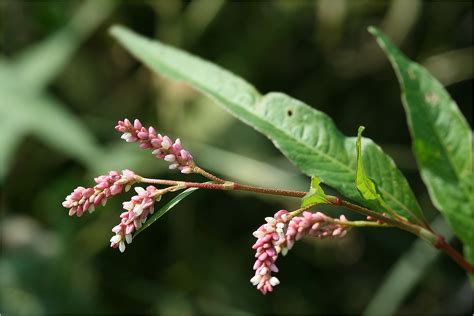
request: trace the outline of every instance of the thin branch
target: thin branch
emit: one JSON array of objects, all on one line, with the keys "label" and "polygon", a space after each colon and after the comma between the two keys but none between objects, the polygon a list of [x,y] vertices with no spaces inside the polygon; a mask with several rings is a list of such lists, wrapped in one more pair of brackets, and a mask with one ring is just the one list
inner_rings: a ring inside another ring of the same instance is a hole
[{"label": "thin branch", "polygon": [[227,181],[225,180],[220,178],[201,168],[197,166],[196,165],[193,169],[193,172],[199,174],[200,174],[208,179],[209,179],[217,183],[224,183]]},{"label": "thin branch", "polygon": [[[410,222],[404,219],[400,220],[388,217],[384,215],[364,207],[349,202],[341,199],[335,196],[327,195],[326,197],[330,204],[334,206],[340,206],[363,215],[372,217],[380,221],[380,223],[363,221],[348,221],[348,225],[360,227],[362,226],[383,227],[391,226],[396,227],[414,234],[444,252],[449,256],[460,266],[471,274],[474,274],[474,266],[465,260],[463,256],[448,244],[445,242],[443,237],[431,231],[429,227],[426,228]],[[204,189],[221,190],[230,190],[247,191],[265,194],[303,198],[307,192],[251,186],[223,180],[199,168],[196,172],[218,183],[210,183],[190,182],[137,177],[137,182],[173,186],[169,191],[173,191],[192,187]],[[299,209],[291,213],[293,217],[314,205],[310,205]],[[339,224],[345,224],[342,222],[338,221]]]}]

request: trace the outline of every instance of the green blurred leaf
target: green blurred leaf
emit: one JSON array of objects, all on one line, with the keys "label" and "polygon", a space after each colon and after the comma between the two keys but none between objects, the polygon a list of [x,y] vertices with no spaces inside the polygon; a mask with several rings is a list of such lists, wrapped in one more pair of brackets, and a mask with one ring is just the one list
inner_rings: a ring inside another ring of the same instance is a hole
[{"label": "green blurred leaf", "polygon": [[57,75],[63,68],[83,41],[108,17],[116,3],[110,1],[94,1],[90,0],[83,3],[68,25],[49,37],[34,46],[27,49],[14,60],[12,64],[16,69],[16,75],[26,82],[31,89],[41,89],[48,85]]},{"label": "green blurred leaf", "polygon": [[176,196],[171,200],[152,215],[143,225],[143,226],[136,231],[133,237],[133,239],[144,230],[165,214],[189,195],[198,189],[199,188],[189,188],[187,189]]},{"label": "green blurred leaf", "polygon": [[74,16],[71,23],[66,27],[22,53],[11,62],[0,59],[0,96],[3,100],[0,104],[0,146],[0,182],[4,179],[8,171],[17,146],[27,134],[32,133],[51,146],[79,160],[92,170],[97,164],[103,152],[95,142],[94,138],[84,125],[72,114],[66,111],[66,107],[52,97],[42,91],[64,66],[81,43],[110,13],[114,5],[111,1],[103,1],[99,3],[92,1],[87,1]]},{"label": "green blurred leaf", "polygon": [[399,80],[402,91],[402,100],[407,115],[408,123],[413,139],[413,148],[422,176],[434,205],[440,210],[455,233],[464,243],[466,258],[474,264],[474,203],[473,180],[472,131],[456,104],[443,87],[426,69],[405,57],[378,29],[372,27],[368,30],[376,37],[377,41],[390,60]]},{"label": "green blurred leaf", "polygon": [[[323,182],[333,187],[352,199],[365,204],[354,185],[355,180],[356,158],[355,138],[347,138],[336,127],[330,117],[312,108],[305,104],[282,93],[270,93],[262,97],[253,86],[228,71],[202,59],[156,41],[152,41],[120,26],[116,26],[111,29],[111,34],[136,57],[155,71],[171,79],[185,82],[207,95],[235,116],[271,139],[287,158],[309,176],[318,175]],[[415,220],[422,217],[418,204],[407,182],[390,157],[383,153],[380,147],[368,139],[365,142],[365,156],[368,175],[380,184],[380,193],[389,206],[405,217]],[[377,166],[371,165],[372,161],[377,162]],[[376,209],[382,213],[382,208]]]},{"label": "green blurred leaf", "polygon": [[16,122],[12,120],[9,120],[7,116],[0,115],[0,184],[8,173],[9,167],[12,162],[14,153],[17,147],[23,138],[25,133],[24,128]]},{"label": "green blurred leaf", "polygon": [[329,203],[326,197],[325,191],[321,188],[320,184],[320,180],[317,176],[313,176],[311,179],[311,183],[309,192],[303,197],[301,207],[305,207],[309,205],[324,204],[325,204]]},{"label": "green blurred leaf", "polygon": [[[14,147],[24,135],[31,133],[45,142],[52,147],[73,157],[84,163],[89,168],[93,168],[102,155],[102,151],[96,143],[92,133],[72,114],[66,110],[64,106],[53,98],[45,94],[33,93],[21,89],[22,85],[15,86],[7,72],[3,72],[4,67],[0,71],[0,95],[2,99],[0,106],[0,113],[1,121],[9,122],[0,126],[0,131],[9,137],[8,144],[2,147],[9,146],[0,156],[2,168],[1,176],[5,176],[8,166],[11,161],[11,155],[14,151]],[[4,130],[13,124],[14,128]]]}]

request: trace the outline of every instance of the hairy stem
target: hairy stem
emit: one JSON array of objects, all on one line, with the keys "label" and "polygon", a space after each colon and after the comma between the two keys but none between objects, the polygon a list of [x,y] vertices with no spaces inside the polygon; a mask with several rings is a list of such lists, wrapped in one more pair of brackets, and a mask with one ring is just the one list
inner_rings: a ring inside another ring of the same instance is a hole
[{"label": "hairy stem", "polygon": [[225,180],[220,178],[201,168],[197,166],[196,165],[193,169],[193,172],[199,174],[200,174],[208,179],[209,179],[217,183],[224,183],[227,181]]}]

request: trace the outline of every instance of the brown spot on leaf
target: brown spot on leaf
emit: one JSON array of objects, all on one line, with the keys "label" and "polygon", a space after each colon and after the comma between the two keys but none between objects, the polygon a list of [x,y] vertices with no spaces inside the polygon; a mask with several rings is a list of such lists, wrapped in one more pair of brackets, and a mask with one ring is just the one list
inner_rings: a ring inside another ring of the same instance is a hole
[{"label": "brown spot on leaf", "polygon": [[439,97],[434,93],[430,92],[425,95],[425,101],[430,104],[432,105],[436,105],[438,103],[439,99]]}]

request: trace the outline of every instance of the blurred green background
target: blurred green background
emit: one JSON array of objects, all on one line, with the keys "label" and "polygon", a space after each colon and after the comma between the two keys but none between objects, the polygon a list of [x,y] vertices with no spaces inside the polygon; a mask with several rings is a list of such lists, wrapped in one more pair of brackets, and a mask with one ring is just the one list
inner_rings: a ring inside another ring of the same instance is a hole
[{"label": "blurred green background", "polygon": [[109,170],[131,169],[149,177],[180,179],[184,176],[166,170],[166,163],[153,159],[149,153],[121,141],[114,128],[117,119],[138,118],[173,137],[180,137],[200,165],[219,175],[246,183],[306,191],[309,181],[274,148],[270,141],[185,85],[174,83],[156,76],[136,61],[107,34],[109,26],[119,23],[145,35],[182,48],[229,69],[255,85],[261,92],[282,91],[330,114],[345,135],[355,135],[358,125],[366,125],[365,136],[373,138],[391,155],[408,178],[430,221],[449,237],[449,231],[430,201],[413,159],[398,83],[384,55],[366,31],[367,25],[378,25],[409,57],[425,65],[447,88],[472,126],[472,1],[427,1],[405,0],[381,1],[345,0],[230,2],[217,0],[187,1],[20,1],[4,0],[0,2],[0,155],[1,209],[0,312],[4,315],[24,315],[56,313],[155,313],[166,315],[218,314],[222,315],[363,313],[367,315],[398,314],[472,314],[472,290],[463,271],[449,260],[405,232],[387,229],[355,229],[344,239],[336,241],[305,240],[296,245],[287,257],[279,259],[281,283],[272,295],[262,296],[250,283],[253,262],[252,233],[265,218],[281,208],[296,209],[299,201],[288,198],[276,198],[233,192],[197,191],[138,237],[124,254],[109,248],[110,229],[119,222],[121,203],[133,193],[110,200],[107,206],[81,218],[69,217],[60,202],[78,185],[93,186],[93,177]]}]

